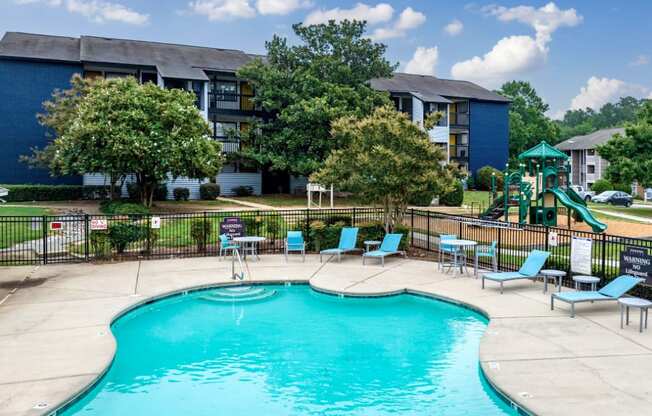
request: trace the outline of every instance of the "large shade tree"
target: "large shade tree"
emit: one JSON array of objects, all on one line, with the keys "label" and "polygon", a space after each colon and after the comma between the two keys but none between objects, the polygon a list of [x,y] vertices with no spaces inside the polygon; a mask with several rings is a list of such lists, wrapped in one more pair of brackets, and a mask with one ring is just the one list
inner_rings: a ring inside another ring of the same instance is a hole
[{"label": "large shade tree", "polygon": [[609,163],[606,172],[606,176],[612,183],[629,184],[636,182],[644,187],[652,187],[652,101],[647,100],[643,105],[639,113],[637,121],[626,126],[624,135],[617,134],[613,138],[597,148],[598,154]]},{"label": "large shade tree", "polygon": [[337,138],[330,135],[331,125],[334,120],[344,116],[361,117],[372,113],[375,108],[389,102],[388,94],[376,91],[369,86],[369,81],[374,78],[391,76],[394,68],[384,57],[386,47],[372,41],[364,35],[365,22],[345,21],[338,23],[332,21],[327,24],[306,26],[299,24],[292,26],[299,42],[295,45],[289,45],[287,39],[275,35],[271,41],[266,42],[267,55],[265,60],[258,59],[239,70],[238,76],[250,81],[256,90],[256,102],[274,117],[250,130],[243,139],[243,150],[240,156],[254,160],[262,166],[275,170],[284,170],[296,175],[308,175],[319,168],[331,150],[339,148],[344,144]]},{"label": "large shade tree", "polygon": [[509,154],[512,161],[522,152],[536,145],[542,140],[546,140],[550,143],[555,143],[559,136],[559,127],[545,115],[549,108],[529,82],[521,81],[511,81],[504,84],[497,92],[502,95],[512,100],[509,113]]},{"label": "large shade tree", "polygon": [[114,179],[133,175],[139,187],[143,204],[151,206],[154,192],[158,184],[165,182],[169,176],[175,177],[184,176],[198,179],[215,176],[222,166],[221,145],[209,138],[210,129],[194,104],[195,97],[192,93],[177,89],[163,89],[151,83],[141,84],[131,77],[120,79],[88,82],[75,77],[72,82],[74,88],[68,92],[56,92],[52,100],[44,104],[46,112],[40,116],[41,123],[54,129],[56,137],[47,148],[36,152],[36,159],[44,160],[55,174],[74,174],[99,173],[108,174]]},{"label": "large shade tree", "polygon": [[366,203],[383,206],[384,211],[384,220],[386,231],[390,232],[394,225],[402,222],[410,201],[426,192],[436,195],[441,195],[452,190],[455,178],[456,171],[444,165],[445,155],[441,148],[432,144],[426,131],[408,119],[407,115],[398,112],[390,106],[384,106],[375,110],[371,115],[363,117],[346,116],[333,123],[332,138],[344,144],[342,148],[333,151],[322,168],[311,176],[311,180],[324,184],[333,184],[339,189],[353,192]]}]

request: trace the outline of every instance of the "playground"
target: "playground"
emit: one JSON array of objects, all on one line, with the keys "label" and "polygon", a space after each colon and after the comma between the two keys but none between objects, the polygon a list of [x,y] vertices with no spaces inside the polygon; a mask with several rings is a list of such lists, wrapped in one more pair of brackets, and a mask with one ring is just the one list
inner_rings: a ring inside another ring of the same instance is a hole
[{"label": "playground", "polygon": [[[502,193],[498,193],[498,178],[493,174],[492,179],[491,205],[480,215],[481,219],[494,220],[515,221],[521,224],[528,224],[577,229],[599,233],[605,232],[608,226],[605,222],[598,220],[593,212],[588,208],[586,202],[571,188],[569,156],[543,141],[518,156],[519,165],[517,170],[506,169],[502,178],[503,185]],[[577,223],[582,223],[589,227],[577,227]],[[513,211],[517,213],[514,219],[512,215]]]}]

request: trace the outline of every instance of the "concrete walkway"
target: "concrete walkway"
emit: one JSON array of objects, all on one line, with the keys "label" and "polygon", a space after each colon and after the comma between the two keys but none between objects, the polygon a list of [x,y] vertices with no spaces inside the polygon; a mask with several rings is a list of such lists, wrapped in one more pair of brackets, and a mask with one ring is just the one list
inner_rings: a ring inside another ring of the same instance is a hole
[{"label": "concrete walkway", "polygon": [[243,206],[259,210],[277,210],[278,208],[269,205],[240,200],[232,198],[224,197],[218,197],[217,200],[231,203],[237,205]]},{"label": "concrete walkway", "polygon": [[[362,266],[360,257],[346,256],[340,264],[332,262],[320,264],[317,256],[310,255],[303,264],[297,255],[286,264],[282,256],[263,256],[259,262],[247,261],[247,280],[256,282],[307,281],[318,290],[351,295],[377,295],[407,291],[461,302],[483,311],[491,320],[480,346],[479,360],[490,381],[521,406],[538,415],[648,415],[652,405],[652,330],[639,334],[637,314],[633,314],[633,324],[621,331],[617,304],[607,302],[579,305],[577,318],[570,319],[565,309],[549,311],[549,295],[542,294],[542,283],[516,282],[506,285],[505,295],[500,295],[497,286],[490,283],[485,291],[481,289],[479,280],[436,272],[435,263],[397,258],[388,259],[386,266],[372,265]],[[0,276],[14,276],[6,281],[17,282],[19,289],[7,297],[0,308],[0,416],[48,414],[91,385],[110,365],[116,346],[109,328],[111,321],[122,312],[150,299],[186,289],[230,283],[230,262],[209,258],[195,258],[106,264],[52,265],[43,267],[9,268],[0,269]]]}]

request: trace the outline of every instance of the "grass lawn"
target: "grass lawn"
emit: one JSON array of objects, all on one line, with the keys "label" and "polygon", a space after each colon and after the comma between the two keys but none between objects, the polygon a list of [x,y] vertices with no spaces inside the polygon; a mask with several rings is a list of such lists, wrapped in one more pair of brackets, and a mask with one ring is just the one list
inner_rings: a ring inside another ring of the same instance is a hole
[{"label": "grass lawn", "polygon": [[603,204],[590,204],[588,208],[594,209],[598,209],[604,211],[618,213],[626,214],[636,216],[647,218],[652,218],[652,207],[648,208],[636,208],[630,207],[630,208],[619,206],[614,206]]},{"label": "grass lawn", "polygon": [[[232,197],[231,199],[267,205],[275,207],[284,207],[293,208],[300,207],[302,208],[307,207],[307,197],[303,195],[275,194],[271,194],[267,195],[242,197]],[[344,198],[340,197],[336,197],[334,200],[334,207],[340,207],[363,206],[357,198],[353,197],[348,197]],[[330,197],[324,194],[322,197],[322,207],[327,208],[330,206]],[[313,195],[318,198],[317,194]]]},{"label": "grass lawn", "polygon": [[20,222],[16,223],[16,219],[9,219],[13,222],[4,222],[0,217],[0,248],[6,248],[25,241],[36,239],[42,236],[42,232],[40,229],[36,230],[32,230],[31,225],[31,221],[29,217],[47,215],[51,212],[48,209],[36,207],[23,207],[7,205],[0,205],[0,216],[26,216],[26,218]]}]

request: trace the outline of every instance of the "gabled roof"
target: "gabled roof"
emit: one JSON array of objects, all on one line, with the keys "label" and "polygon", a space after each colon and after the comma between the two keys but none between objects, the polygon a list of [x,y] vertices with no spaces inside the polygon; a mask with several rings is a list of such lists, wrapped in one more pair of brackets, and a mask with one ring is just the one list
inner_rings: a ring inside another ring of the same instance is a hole
[{"label": "gabled roof", "polygon": [[371,86],[378,90],[392,92],[415,92],[425,96],[439,96],[455,98],[460,98],[509,103],[511,100],[496,93],[471,82],[467,81],[442,79],[432,76],[401,73],[395,73],[392,78],[381,78],[371,80]]},{"label": "gabled roof", "polygon": [[203,80],[207,79],[202,70],[233,72],[259,56],[237,50],[213,48],[155,42],[86,36],[78,38],[7,32],[0,43],[0,57],[31,59],[50,61],[62,61],[74,63],[112,64],[157,67],[164,76],[178,78]]},{"label": "gabled roof", "polygon": [[599,145],[608,141],[616,134],[624,134],[625,130],[624,128],[610,128],[606,129],[602,129],[586,135],[575,136],[560,143],[555,146],[556,148],[564,151],[575,150],[594,149]]},{"label": "gabled roof", "polygon": [[532,159],[558,159],[565,160],[569,158],[569,156],[554,147],[550,146],[547,142],[544,141],[520,154],[518,157],[519,160]]}]

